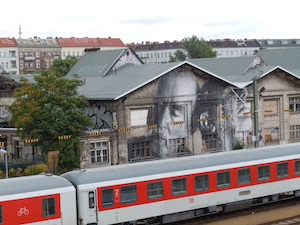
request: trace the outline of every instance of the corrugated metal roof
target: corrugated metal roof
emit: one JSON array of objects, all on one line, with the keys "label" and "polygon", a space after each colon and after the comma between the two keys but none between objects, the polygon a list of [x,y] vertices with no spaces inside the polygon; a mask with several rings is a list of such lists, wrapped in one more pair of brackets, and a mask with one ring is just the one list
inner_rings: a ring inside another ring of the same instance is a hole
[{"label": "corrugated metal roof", "polygon": [[134,91],[156,79],[178,66],[180,62],[175,63],[152,65],[149,64],[145,65],[138,65],[128,64],[122,67],[115,71],[111,72],[105,76],[100,76],[86,77],[84,80],[85,84],[79,88],[78,92],[91,100],[97,100],[101,99],[110,100],[115,100],[120,98]]},{"label": "corrugated metal roof", "polygon": [[300,69],[300,48],[294,47],[296,48],[287,48],[269,49],[265,49],[258,52],[257,55],[261,57],[268,67],[269,66],[280,66],[284,68],[289,70]]},{"label": "corrugated metal roof", "polygon": [[125,50],[126,49],[118,49],[114,50],[98,51],[92,52],[88,52],[83,56],[81,58],[68,73],[65,77],[70,77],[76,74],[80,77],[86,77],[101,76],[105,75],[108,71],[121,55]]},{"label": "corrugated metal roof", "polygon": [[[79,88],[79,93],[91,100],[116,100],[132,92],[156,79],[174,69],[186,63],[195,68],[205,72],[218,79],[237,87],[242,88],[252,83],[253,77],[258,76],[257,71],[261,77],[279,68],[299,79],[300,69],[293,69],[293,73],[289,70],[296,66],[294,66],[296,59],[291,59],[294,63],[289,64],[281,62],[280,59],[288,61],[285,58],[297,57],[298,51],[290,55],[287,53],[275,57],[272,51],[263,52],[260,56],[267,66],[258,66],[255,71],[254,69],[246,71],[254,61],[257,56],[252,56],[217,58],[213,58],[191,59],[181,62],[162,64],[156,64],[138,65],[128,64],[119,68],[115,71],[112,69],[118,58],[123,54],[125,50],[120,49],[118,50],[113,50],[93,52],[89,52],[81,58],[68,74],[67,77],[70,77],[74,74],[78,74],[80,78],[84,78],[85,84]],[[287,66],[285,67],[279,67],[280,64]]]}]

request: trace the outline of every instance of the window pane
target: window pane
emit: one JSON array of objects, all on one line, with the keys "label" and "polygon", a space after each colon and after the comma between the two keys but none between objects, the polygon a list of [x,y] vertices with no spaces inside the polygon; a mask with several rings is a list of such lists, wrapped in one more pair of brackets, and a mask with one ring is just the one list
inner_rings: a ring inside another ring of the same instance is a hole
[{"label": "window pane", "polygon": [[126,204],[132,203],[137,201],[137,191],[136,186],[129,186],[127,187],[122,187],[121,190],[121,203]]},{"label": "window pane", "polygon": [[209,189],[209,179],[208,175],[204,175],[200,176],[196,176],[195,179],[195,188],[197,192],[201,192],[205,191]]},{"label": "window pane", "polygon": [[278,164],[277,167],[277,177],[279,178],[283,178],[288,176],[288,163],[280,163],[282,164]]},{"label": "window pane", "polygon": [[102,193],[102,206],[105,207],[112,206],[114,203],[114,194],[113,189],[105,189],[107,190],[103,190]]},{"label": "window pane", "polygon": [[186,186],[186,179],[184,178],[180,179],[177,179],[172,181],[172,191],[173,195],[181,195],[185,194],[187,189]]},{"label": "window pane", "polygon": [[217,176],[217,187],[220,188],[225,188],[230,186],[230,173],[228,172],[220,172],[222,173],[218,173]]},{"label": "window pane", "polygon": [[49,216],[54,215],[56,214],[55,203],[55,199],[53,198],[49,198],[47,199],[43,199],[43,216]]},{"label": "window pane", "polygon": [[89,203],[89,208],[94,208],[95,206],[95,199],[94,195],[95,195],[93,191],[91,191],[88,193]]},{"label": "window pane", "polygon": [[149,183],[148,186],[148,199],[155,199],[163,197],[163,183],[161,182],[157,182],[153,183]]},{"label": "window pane", "polygon": [[260,181],[269,180],[270,178],[270,170],[269,166],[261,166],[263,167],[259,167],[258,170],[258,180]]},{"label": "window pane", "polygon": [[300,174],[300,160],[297,160],[295,163],[295,174],[298,175]]},{"label": "window pane", "polygon": [[2,206],[0,204],[0,223],[3,223],[3,217]]},{"label": "window pane", "polygon": [[238,171],[238,184],[240,185],[244,184],[248,184],[252,182],[251,181],[250,169],[242,169]]}]

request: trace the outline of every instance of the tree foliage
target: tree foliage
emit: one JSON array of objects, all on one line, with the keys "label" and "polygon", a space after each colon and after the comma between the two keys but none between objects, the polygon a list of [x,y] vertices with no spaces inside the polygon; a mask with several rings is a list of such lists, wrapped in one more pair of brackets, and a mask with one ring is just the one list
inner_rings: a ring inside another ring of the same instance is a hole
[{"label": "tree foliage", "polygon": [[180,50],[175,51],[175,56],[170,60],[175,61],[183,61],[187,58],[191,59],[198,58],[212,58],[216,57],[216,53],[217,52],[213,51],[212,47],[207,44],[203,38],[200,39],[196,36],[194,35],[190,38],[184,38],[182,42],[183,42],[183,47],[184,51]]},{"label": "tree foliage", "polygon": [[174,56],[170,56],[170,60],[169,62],[183,61],[186,60],[187,56],[185,52],[181,50],[176,50],[174,54]]},{"label": "tree foliage", "polygon": [[[89,118],[84,114],[84,110],[88,103],[85,97],[78,95],[77,90],[82,83],[79,79],[66,79],[60,74],[52,70],[43,71],[43,72],[35,77],[35,84],[31,84],[27,79],[21,79],[21,87],[15,90],[15,102],[9,107],[12,117],[10,121],[16,128],[21,138],[25,139],[38,139],[37,146],[39,146],[44,154],[50,151],[60,151],[59,156],[63,163],[67,162],[66,166],[71,169],[79,166],[79,147],[80,143],[78,136],[83,132],[84,128],[90,124]],[[59,140],[58,136],[71,135],[71,139]],[[66,142],[71,143],[71,148],[65,144]]]},{"label": "tree foliage", "polygon": [[53,71],[63,75],[64,76],[68,73],[77,62],[79,60],[75,57],[70,57],[72,58],[64,59],[57,59],[53,61],[53,64],[51,68]]}]

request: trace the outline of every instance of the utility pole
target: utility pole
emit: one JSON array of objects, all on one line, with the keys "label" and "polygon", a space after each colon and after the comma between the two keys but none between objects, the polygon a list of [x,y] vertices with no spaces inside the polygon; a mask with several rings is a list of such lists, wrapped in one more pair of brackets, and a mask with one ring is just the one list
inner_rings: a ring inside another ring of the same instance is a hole
[{"label": "utility pole", "polygon": [[254,135],[255,135],[252,140],[254,141],[254,147],[258,147],[259,145],[259,131],[258,114],[258,96],[257,83],[259,79],[259,77],[254,77],[253,80],[253,95],[254,111],[253,116],[254,114]]}]

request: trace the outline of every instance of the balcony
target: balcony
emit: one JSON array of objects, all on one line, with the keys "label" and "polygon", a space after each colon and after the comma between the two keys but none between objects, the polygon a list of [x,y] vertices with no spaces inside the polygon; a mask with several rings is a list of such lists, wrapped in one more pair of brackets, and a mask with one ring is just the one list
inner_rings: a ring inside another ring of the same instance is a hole
[{"label": "balcony", "polygon": [[24,59],[26,61],[34,61],[35,59],[35,57],[33,56],[25,56]]}]

